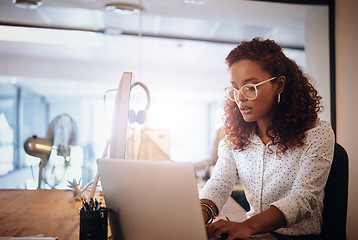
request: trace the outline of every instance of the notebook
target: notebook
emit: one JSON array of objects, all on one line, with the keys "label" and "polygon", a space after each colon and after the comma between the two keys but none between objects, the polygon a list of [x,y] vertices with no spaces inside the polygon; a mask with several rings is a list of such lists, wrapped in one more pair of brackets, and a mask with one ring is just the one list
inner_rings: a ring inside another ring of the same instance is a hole
[{"label": "notebook", "polygon": [[99,174],[106,205],[109,210],[109,218],[113,239],[136,240],[168,240],[181,240],[185,239],[206,240],[206,231],[199,200],[193,165],[190,163],[183,163],[168,161],[134,160],[106,159],[98,159],[97,161]]}]

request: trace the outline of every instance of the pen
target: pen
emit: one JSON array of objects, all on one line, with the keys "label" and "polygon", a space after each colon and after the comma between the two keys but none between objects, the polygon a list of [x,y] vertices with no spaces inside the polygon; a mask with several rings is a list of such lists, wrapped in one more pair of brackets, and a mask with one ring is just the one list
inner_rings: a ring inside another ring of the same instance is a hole
[{"label": "pen", "polygon": [[102,208],[101,207],[102,202],[98,202],[96,198],[94,202],[92,198],[89,202],[85,201],[85,200],[81,202],[83,203],[82,206],[81,210],[88,211],[98,211]]},{"label": "pen", "polygon": [[101,202],[100,201],[96,208],[96,211],[100,210],[101,206]]},{"label": "pen", "polygon": [[89,202],[90,210],[91,211],[93,211],[94,204],[93,199],[92,197]]},{"label": "pen", "polygon": [[97,199],[95,199],[94,206],[95,211],[96,211],[98,207],[98,203]]},{"label": "pen", "polygon": [[226,218],[229,222],[231,220],[226,216]]}]

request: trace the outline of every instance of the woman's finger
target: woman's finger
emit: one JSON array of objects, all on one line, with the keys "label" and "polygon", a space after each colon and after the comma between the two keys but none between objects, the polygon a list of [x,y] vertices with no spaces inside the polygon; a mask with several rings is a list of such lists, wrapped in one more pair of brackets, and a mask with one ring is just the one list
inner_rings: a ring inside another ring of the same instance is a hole
[{"label": "woman's finger", "polygon": [[220,237],[221,235],[230,231],[230,226],[228,225],[228,221],[220,220],[219,221],[209,225],[211,225],[212,226],[208,226],[208,235],[209,239],[216,239]]}]

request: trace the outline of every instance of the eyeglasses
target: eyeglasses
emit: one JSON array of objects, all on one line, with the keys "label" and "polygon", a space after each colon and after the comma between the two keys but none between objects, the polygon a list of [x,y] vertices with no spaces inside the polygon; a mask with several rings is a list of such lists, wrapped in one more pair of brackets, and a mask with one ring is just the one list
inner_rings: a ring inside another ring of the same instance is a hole
[{"label": "eyeglasses", "polygon": [[243,86],[239,89],[237,89],[231,86],[224,89],[228,98],[232,101],[238,101],[239,97],[239,92],[241,92],[243,96],[249,100],[253,100],[256,99],[258,94],[257,87],[261,85],[270,81],[274,80],[277,77],[273,77],[269,79],[264,81],[257,84],[247,84]]}]

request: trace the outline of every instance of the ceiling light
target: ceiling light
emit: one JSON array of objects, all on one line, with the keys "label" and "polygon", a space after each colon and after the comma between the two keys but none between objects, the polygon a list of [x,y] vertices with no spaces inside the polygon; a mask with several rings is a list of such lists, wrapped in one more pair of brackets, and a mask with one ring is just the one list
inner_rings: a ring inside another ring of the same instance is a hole
[{"label": "ceiling light", "polygon": [[17,7],[29,9],[35,9],[41,5],[41,0],[13,0],[13,3],[16,4]]},{"label": "ceiling light", "polygon": [[134,4],[120,3],[109,3],[111,4],[107,4],[105,8],[107,11],[111,11],[118,14],[128,15],[140,13],[139,12],[142,10],[140,6]]},{"label": "ceiling light", "polygon": [[90,47],[94,48],[98,48],[103,46],[103,41],[100,34],[94,32],[73,30],[50,29],[42,28],[19,27],[9,26],[0,26],[0,41],[19,42],[31,43],[46,44],[50,44],[70,46]]},{"label": "ceiling light", "polygon": [[201,0],[184,0],[184,2],[188,4],[199,5],[205,4],[205,1]]}]

